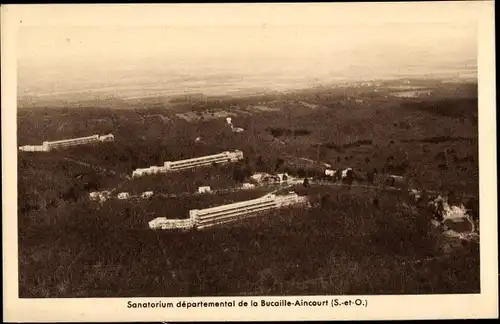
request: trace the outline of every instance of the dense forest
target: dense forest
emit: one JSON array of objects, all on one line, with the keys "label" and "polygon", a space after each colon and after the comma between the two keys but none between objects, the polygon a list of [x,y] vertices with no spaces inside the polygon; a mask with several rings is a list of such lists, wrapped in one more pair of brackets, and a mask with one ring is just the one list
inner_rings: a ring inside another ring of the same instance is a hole
[{"label": "dense forest", "polygon": [[[477,105],[473,86],[465,85],[464,96],[457,96],[459,86],[449,84],[428,99],[385,98],[387,91],[373,92],[370,87],[348,89],[350,96],[364,98],[362,103],[344,100],[346,89],[311,89],[284,94],[237,98],[221,98],[191,107],[181,105],[164,107],[161,100],[144,99],[139,108],[118,109],[90,103],[76,107],[39,107],[18,109],[18,143],[22,145],[73,137],[113,133],[116,141],[41,153],[18,153],[19,288],[21,297],[91,297],[295,294],[397,294],[479,292],[479,248],[474,242],[450,251],[443,249],[444,237],[428,227],[427,215],[409,206],[405,196],[359,188],[348,184],[380,184],[387,175],[400,175],[407,179],[411,187],[477,198],[479,191]],[[339,178],[325,176],[325,169],[341,170],[352,167],[352,175],[344,187],[319,187],[306,183],[293,189],[315,201],[311,209],[289,209],[197,233],[162,233],[149,230],[146,223],[156,217],[185,218],[189,209],[220,204],[258,197],[274,189],[264,188],[219,194],[193,195],[199,186],[208,185],[215,189],[233,188],[250,181],[254,172],[285,173],[295,176],[341,183]],[[234,150],[243,150],[245,159],[238,163],[130,179],[133,170],[175,160]],[[234,134],[222,118],[191,123],[175,117],[175,113],[216,108],[229,110],[236,105],[233,123],[246,131]],[[89,192],[100,190],[138,194],[149,189],[160,194],[186,194],[180,198],[155,197],[151,200],[109,201],[102,204],[89,201]],[[270,100],[278,111],[245,111],[246,105],[269,104]],[[462,199],[478,218],[478,203],[476,199]],[[144,118],[159,113],[165,118]]]}]

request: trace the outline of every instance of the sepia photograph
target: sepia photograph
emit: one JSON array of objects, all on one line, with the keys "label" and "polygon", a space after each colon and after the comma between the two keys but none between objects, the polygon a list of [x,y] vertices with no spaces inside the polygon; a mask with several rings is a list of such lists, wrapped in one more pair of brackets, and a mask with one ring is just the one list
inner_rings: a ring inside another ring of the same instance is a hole
[{"label": "sepia photograph", "polygon": [[[420,317],[498,317],[496,157],[493,1],[459,2],[374,3],[113,5],[31,5],[2,7],[2,153],[4,260],[4,283],[12,300],[11,319],[23,318],[21,303],[41,312],[36,319],[95,320],[139,320],[149,312],[157,320],[194,319],[241,320],[272,319],[289,312],[328,320],[361,312],[359,316],[389,319],[394,298],[434,298],[415,312],[409,310],[412,301],[394,311],[394,318]],[[472,304],[483,306],[474,313]]]}]

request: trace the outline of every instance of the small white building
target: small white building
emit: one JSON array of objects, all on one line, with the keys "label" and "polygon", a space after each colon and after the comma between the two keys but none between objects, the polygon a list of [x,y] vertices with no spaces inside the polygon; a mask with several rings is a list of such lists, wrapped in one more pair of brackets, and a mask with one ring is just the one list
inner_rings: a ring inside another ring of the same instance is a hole
[{"label": "small white building", "polygon": [[125,200],[130,198],[130,194],[127,192],[122,192],[118,194],[117,197],[117,198],[121,200]]},{"label": "small white building", "polygon": [[255,185],[251,183],[243,183],[242,185],[242,189],[251,189],[255,188]]},{"label": "small white building", "polygon": [[334,177],[336,173],[336,171],[335,170],[327,169],[325,171],[325,176],[329,176]]},{"label": "small white building", "polygon": [[198,189],[198,193],[210,193],[211,191],[211,187],[209,186],[200,186]]},{"label": "small white building", "polygon": [[454,222],[458,222],[460,220],[468,219],[467,210],[463,205],[454,206],[450,206],[447,202],[444,205],[444,214],[443,216],[444,220],[450,220]]},{"label": "small white building", "polygon": [[132,176],[133,178],[142,176],[147,173],[148,169],[146,168],[139,168],[135,170],[134,170],[132,174]]},{"label": "small white building", "polygon": [[25,145],[19,147],[19,151],[26,152],[48,152],[49,150],[48,146],[46,145]]},{"label": "small white building", "polygon": [[193,227],[195,222],[191,219],[168,219],[165,217],[159,217],[155,219],[154,219],[149,222],[148,221],[149,228],[155,230],[160,229],[164,230],[181,229],[189,229]]},{"label": "small white building", "polygon": [[352,173],[352,168],[348,168],[344,170],[342,170],[341,178],[343,179],[347,178],[348,172],[351,171]]},{"label": "small white building", "polygon": [[166,171],[165,167],[161,166],[151,166],[148,168],[139,168],[133,171],[132,174],[132,178],[140,177],[146,175],[162,173],[165,173]]},{"label": "small white building", "polygon": [[106,134],[108,135],[104,135],[99,137],[99,141],[106,142],[110,142],[114,141],[114,135],[112,134]]},{"label": "small white building", "polygon": [[232,131],[238,133],[245,131],[244,130],[244,129],[239,127],[236,127],[232,128]]},{"label": "small white building", "polygon": [[283,182],[287,182],[289,178],[289,175],[286,173],[282,173],[277,175],[277,178],[280,183]]},{"label": "small white building", "polygon": [[265,177],[269,176],[269,174],[265,173],[257,173],[253,174],[250,178],[254,181],[258,182],[262,181]]},{"label": "small white building", "polygon": [[99,201],[100,203],[104,203],[108,198],[109,197],[101,193],[99,195]]},{"label": "small white building", "polygon": [[165,217],[158,217],[148,222],[149,228],[152,229],[157,229],[161,228],[161,225],[167,221],[167,218]]},{"label": "small white building", "polygon": [[153,191],[145,191],[147,192],[143,192],[141,195],[141,198],[146,199],[151,198],[153,195],[154,194]]},{"label": "small white building", "polygon": [[99,199],[100,193],[98,192],[90,192],[89,195],[89,199],[93,201],[95,201]]}]

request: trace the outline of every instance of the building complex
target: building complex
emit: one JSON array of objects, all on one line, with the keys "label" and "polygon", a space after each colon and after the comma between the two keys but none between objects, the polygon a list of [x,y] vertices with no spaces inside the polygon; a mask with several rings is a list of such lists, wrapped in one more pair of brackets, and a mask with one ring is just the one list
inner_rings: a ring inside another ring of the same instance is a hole
[{"label": "building complex", "polygon": [[148,168],[140,168],[133,171],[132,177],[138,177],[149,174],[164,173],[172,171],[177,171],[189,169],[199,167],[208,166],[214,164],[233,163],[243,159],[243,152],[238,150],[233,151],[228,151],[217,154],[182,160],[176,161],[166,161],[163,166],[151,166]]},{"label": "building complex", "polygon": [[155,219],[149,222],[150,229],[201,229],[234,221],[259,214],[259,213],[284,207],[303,204],[307,202],[307,198],[300,196],[293,192],[283,195],[268,194],[259,198],[220,206],[203,209],[196,209],[190,210],[188,219],[168,219],[161,217]]},{"label": "building complex", "polygon": [[99,142],[107,142],[114,141],[114,134],[109,134],[101,136],[96,134],[91,136],[76,138],[54,141],[45,141],[40,145],[25,145],[19,147],[19,151],[40,152],[47,152],[52,150],[82,145],[94,143]]}]

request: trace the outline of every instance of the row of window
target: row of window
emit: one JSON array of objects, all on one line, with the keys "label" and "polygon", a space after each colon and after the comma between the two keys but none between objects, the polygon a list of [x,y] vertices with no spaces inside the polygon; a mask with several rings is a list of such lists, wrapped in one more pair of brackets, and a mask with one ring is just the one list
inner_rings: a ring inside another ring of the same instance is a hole
[{"label": "row of window", "polygon": [[231,160],[234,158],[236,158],[231,155],[227,154],[218,154],[220,155],[215,155],[204,157],[196,158],[174,162],[170,162],[170,168],[173,168],[186,165],[196,164],[204,162],[208,162],[209,163],[214,162],[221,161],[226,159]]},{"label": "row of window", "polygon": [[277,199],[274,197],[267,197],[265,198],[260,198],[248,201],[238,202],[226,205],[208,208],[200,210],[195,210],[191,212],[195,213],[199,217],[203,217],[207,215],[211,215],[230,210],[234,210],[243,209],[247,207],[251,207],[264,204],[270,203],[275,204]]},{"label": "row of window", "polygon": [[47,143],[46,145],[49,147],[62,147],[73,146],[77,145],[91,143],[91,142],[95,142],[98,140],[79,140],[77,141],[64,142],[60,143],[61,142],[53,143]]},{"label": "row of window", "polygon": [[205,165],[209,165],[213,163],[221,163],[226,162],[226,159],[216,159],[218,160],[192,162],[190,163],[184,163],[180,165],[172,165],[169,167],[166,168],[173,170],[178,169],[188,168]]},{"label": "row of window", "polygon": [[93,135],[93,136],[81,138],[69,139],[65,140],[55,141],[49,142],[51,141],[43,142],[50,146],[55,145],[60,145],[76,143],[86,143],[94,141],[96,141],[100,138],[99,137],[98,135]]},{"label": "row of window", "polygon": [[199,222],[210,221],[215,218],[219,218],[225,216],[232,216],[235,214],[243,214],[255,211],[261,209],[268,209],[277,207],[275,201],[269,201],[265,202],[261,202],[257,204],[253,204],[249,206],[241,207],[232,207],[216,212],[210,213],[203,215],[198,215]]}]

